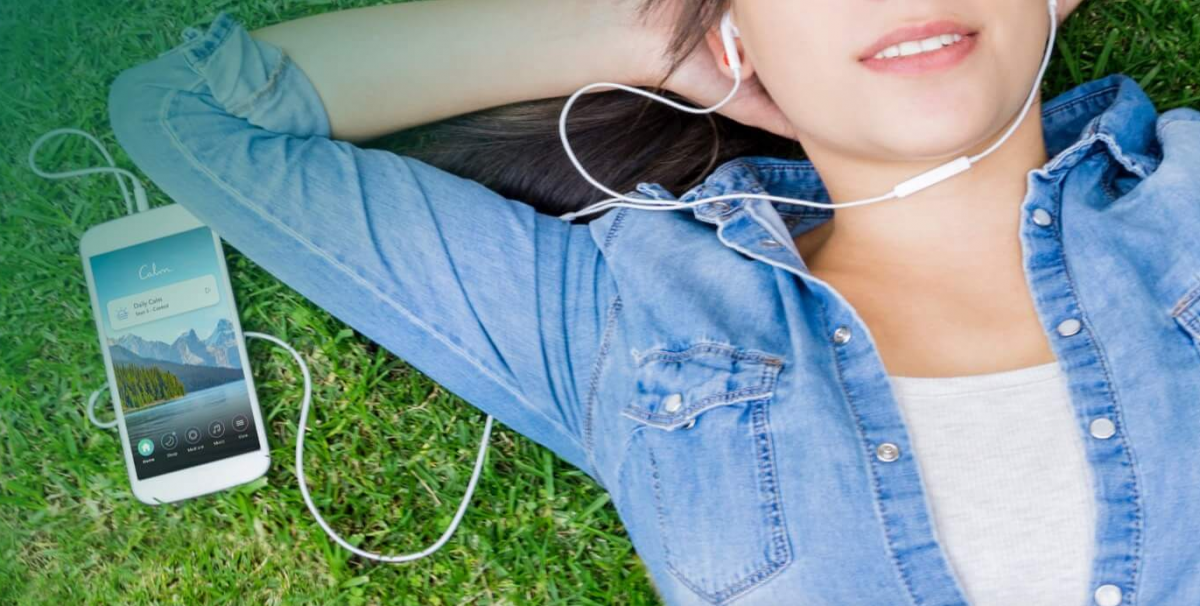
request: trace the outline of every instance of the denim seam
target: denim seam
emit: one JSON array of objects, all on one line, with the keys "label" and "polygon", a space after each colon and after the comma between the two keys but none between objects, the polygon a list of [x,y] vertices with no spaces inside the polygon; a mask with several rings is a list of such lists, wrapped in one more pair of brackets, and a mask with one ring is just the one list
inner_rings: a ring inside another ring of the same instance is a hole
[{"label": "denim seam", "polygon": [[669,431],[674,430],[700,414],[714,408],[757,399],[774,396],[774,391],[764,391],[761,385],[757,385],[710,395],[700,399],[689,406],[675,413],[668,414],[656,413],[636,404],[631,404],[621,411],[622,416]]},{"label": "denim seam", "polygon": [[[547,421],[582,450],[583,446],[572,433],[552,418],[541,413],[516,390],[498,377],[443,335],[429,326],[410,311],[377,289],[371,282],[319,248],[271,214],[264,212],[260,207],[212,172],[207,170],[183,144],[168,118],[168,109],[179,96],[180,90],[174,90],[164,97],[158,117],[159,125],[169,136],[172,144],[188,161],[192,169],[205,175],[260,217],[276,225],[310,250],[330,263],[348,276],[361,284],[381,301],[408,317],[411,322],[445,345],[478,370],[481,374],[512,395],[519,402],[525,405],[527,412],[535,414]],[[207,82],[202,75],[187,92],[194,94]]]},{"label": "denim seam", "polygon": [[1117,159],[1123,166],[1131,172],[1144,179],[1148,178],[1149,174],[1139,161],[1134,158],[1127,155],[1117,141],[1111,135],[1104,133],[1097,133],[1095,137],[1105,142],[1111,155]]},{"label": "denim seam", "polygon": [[1067,169],[1072,168],[1078,163],[1080,158],[1084,157],[1089,149],[1098,139],[1098,135],[1092,135],[1079,140],[1067,148],[1063,150],[1047,165],[1042,168],[1035,170],[1044,174],[1048,175],[1062,166],[1067,165]]},{"label": "denim seam", "polygon": [[[1136,592],[1141,559],[1143,532],[1143,507],[1141,503],[1141,476],[1134,451],[1124,431],[1124,412],[1115,389],[1112,374],[1108,366],[1108,359],[1103,345],[1091,326],[1089,316],[1079,298],[1070,266],[1064,262],[1062,266],[1070,299],[1079,311],[1079,320],[1087,329],[1087,342],[1093,349],[1105,378],[1106,391],[1115,419],[1116,435],[1120,437],[1133,478],[1131,489],[1133,494],[1129,501],[1133,504],[1135,520],[1131,520],[1134,546],[1133,553],[1127,556],[1132,570],[1130,583]],[[1063,246],[1061,255],[1065,259],[1067,255]],[[1136,598],[1131,596],[1131,604],[1136,604]]]},{"label": "denim seam", "polygon": [[610,226],[605,238],[603,248],[606,255],[609,253],[609,248],[616,236],[629,210],[629,207],[618,207],[617,215],[614,218],[613,222]]},{"label": "denim seam", "polygon": [[727,356],[738,361],[750,361],[768,364],[782,364],[782,358],[777,355],[754,350],[742,349],[728,344],[715,341],[695,341],[684,349],[674,350],[661,347],[634,353],[635,365],[640,367],[651,360],[683,361],[694,357],[700,353],[714,353]]},{"label": "denim seam", "polygon": [[[614,473],[614,488],[618,490],[623,490],[623,484],[622,479],[627,469],[630,458],[628,455],[632,450],[634,441],[648,427],[645,425],[637,424],[622,441],[621,446],[617,452],[622,454],[621,455]],[[614,493],[613,496],[614,501],[621,497]]]},{"label": "denim seam", "polygon": [[[873,460],[871,443],[866,439],[866,430],[850,395],[846,390],[842,360],[836,345],[831,345],[838,385],[847,409],[853,419],[860,443],[865,447],[866,465],[870,475],[874,506],[889,558],[913,606],[920,606],[925,603],[916,593],[906,568],[901,563],[896,553],[896,547],[889,532],[890,527],[886,518],[887,508],[883,498],[879,483],[878,471]],[[827,325],[829,320],[827,307],[820,297],[815,297],[822,314],[822,326]]]},{"label": "denim seam", "polygon": [[1200,272],[1192,275],[1197,281],[1180,297],[1169,311],[1170,315],[1185,333],[1194,350],[1200,355]]},{"label": "denim seam", "polygon": [[206,67],[208,61],[217,48],[222,44],[237,24],[226,15],[223,20],[221,12],[214,20],[210,27],[215,28],[189,42],[195,43],[192,47],[188,48],[184,54],[185,61],[194,72],[201,74],[202,69]]},{"label": "denim seam", "polygon": [[584,426],[583,445],[590,464],[594,470],[598,470],[594,454],[594,442],[593,429],[597,396],[604,363],[608,358],[609,349],[617,318],[622,307],[622,299],[618,293],[613,299],[608,308],[604,329],[595,362],[592,367],[584,413]]},{"label": "denim seam", "polygon": [[291,64],[290,58],[283,53],[268,76],[265,84],[244,99],[225,108],[229,113],[240,116],[248,115],[252,110],[255,103],[267,94],[275,90],[283,76],[287,67]]},{"label": "denim seam", "polygon": [[1108,163],[1107,167],[1101,171],[1099,179],[1100,186],[1107,199],[1108,204],[1114,203],[1120,197],[1115,190],[1112,181],[1117,177],[1113,173],[1117,172],[1119,165],[1117,164]]},{"label": "denim seam", "polygon": [[1089,103],[1100,97],[1114,93],[1120,89],[1121,84],[1113,84],[1089,93],[1078,98],[1064,102],[1060,105],[1050,108],[1043,112],[1043,117],[1049,117],[1061,112],[1075,107],[1084,103]]},{"label": "denim seam", "polygon": [[[1178,316],[1186,313],[1193,316],[1192,308],[1194,304],[1200,302],[1200,282],[1197,282],[1186,291],[1176,302],[1170,311],[1171,316]],[[1194,274],[1194,277],[1200,280],[1200,274]]]}]

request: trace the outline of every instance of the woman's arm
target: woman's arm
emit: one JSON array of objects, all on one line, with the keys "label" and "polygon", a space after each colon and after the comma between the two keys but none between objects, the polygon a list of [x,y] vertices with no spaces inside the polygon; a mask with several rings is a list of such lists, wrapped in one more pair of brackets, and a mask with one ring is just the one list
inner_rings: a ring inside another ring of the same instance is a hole
[{"label": "woman's arm", "polygon": [[358,141],[462,114],[516,102],[568,95],[588,83],[605,80],[638,85],[646,80],[638,70],[650,63],[642,53],[653,52],[654,42],[636,31],[629,0],[427,0],[332,12],[273,25],[250,32],[253,37],[279,46],[303,71],[316,88],[327,111],[334,138]]},{"label": "woman's arm", "polygon": [[[119,142],[132,160],[162,190],[266,271],[462,398],[594,476],[589,441],[596,371],[605,363],[603,341],[619,300],[604,258],[587,225],[572,224],[418,160],[333,139],[322,99],[303,71],[277,46],[253,37],[236,21],[222,13],[206,31],[191,30],[187,43],[118,75],[109,94],[110,121]],[[441,96],[434,86],[395,70],[392,88],[397,97]],[[340,111],[328,112],[345,123],[370,107],[347,94]],[[377,119],[359,121],[360,132],[387,129]],[[544,0],[547,7],[562,0]]]}]

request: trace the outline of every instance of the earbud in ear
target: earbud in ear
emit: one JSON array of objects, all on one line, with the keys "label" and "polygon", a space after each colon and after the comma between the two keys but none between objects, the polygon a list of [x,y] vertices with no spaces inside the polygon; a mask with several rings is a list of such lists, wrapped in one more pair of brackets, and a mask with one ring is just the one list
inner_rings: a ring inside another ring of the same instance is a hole
[{"label": "earbud in ear", "polygon": [[740,72],[741,68],[740,56],[734,39],[740,36],[740,33],[732,20],[732,15],[731,11],[726,11],[721,20],[720,29],[727,64],[728,64],[733,71]]}]

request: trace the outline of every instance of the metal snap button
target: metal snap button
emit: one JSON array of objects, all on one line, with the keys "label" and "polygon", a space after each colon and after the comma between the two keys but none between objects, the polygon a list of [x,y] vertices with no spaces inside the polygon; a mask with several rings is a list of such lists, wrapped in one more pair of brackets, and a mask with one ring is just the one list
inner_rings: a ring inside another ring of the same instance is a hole
[{"label": "metal snap button", "polygon": [[879,445],[876,450],[876,455],[879,460],[886,462],[891,462],[897,460],[899,457],[899,447],[893,443],[886,442]]},{"label": "metal snap button", "polygon": [[1061,336],[1071,336],[1077,334],[1080,330],[1082,325],[1078,319],[1072,318],[1065,320],[1058,325],[1057,330]]},{"label": "metal snap button", "polygon": [[1098,606],[1118,606],[1122,600],[1122,591],[1117,585],[1111,584],[1105,584],[1098,587],[1094,593],[1094,600]]},{"label": "metal snap button", "polygon": [[850,340],[852,335],[851,331],[847,326],[841,325],[835,330],[832,337],[833,341],[838,344],[844,344]]},{"label": "metal snap button", "polygon": [[784,246],[776,240],[771,238],[760,240],[760,244],[765,247],[772,248],[776,248]]},{"label": "metal snap button", "polygon": [[1032,214],[1032,219],[1035,224],[1042,227],[1046,227],[1052,224],[1053,219],[1049,212],[1042,208],[1036,208]]},{"label": "metal snap button", "polygon": [[1115,425],[1109,418],[1095,418],[1090,424],[1090,431],[1092,436],[1101,439],[1107,439],[1115,434]]},{"label": "metal snap button", "polygon": [[666,412],[673,413],[679,410],[682,404],[682,395],[678,393],[672,393],[664,399],[664,409]]}]

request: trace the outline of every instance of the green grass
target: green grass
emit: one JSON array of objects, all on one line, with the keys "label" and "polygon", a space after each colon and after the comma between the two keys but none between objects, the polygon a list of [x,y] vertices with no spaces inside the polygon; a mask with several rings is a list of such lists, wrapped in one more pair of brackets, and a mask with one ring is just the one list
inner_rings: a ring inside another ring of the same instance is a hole
[{"label": "green grass", "polygon": [[[50,183],[30,174],[23,161],[32,139],[53,127],[76,126],[100,136],[127,169],[134,168],[119,150],[106,123],[106,87],[118,72],[177,44],[179,31],[227,9],[252,29],[283,20],[362,3],[282,0],[168,2],[97,0],[0,0],[0,399],[0,603],[42,603],[653,604],[659,601],[606,495],[595,483],[549,451],[497,423],[485,473],[459,532],[438,554],[416,563],[383,566],[351,557],[327,539],[305,509],[295,482],[292,454],[302,384],[288,356],[263,342],[248,344],[275,460],[267,477],[245,487],[171,506],[147,508],[131,496],[116,433],[94,429],[83,414],[86,395],[104,382],[104,371],[76,245],[86,228],[124,214],[117,189],[109,176]],[[230,268],[244,328],[280,335],[307,355],[317,387],[307,462],[314,496],[336,528],[374,550],[415,551],[434,541],[451,518],[469,475],[485,415],[351,330],[227,247]],[[1047,96],[1114,70],[1137,78],[1161,110],[1200,104],[1200,0],[1088,0],[1062,31],[1047,77]],[[83,141],[71,139],[48,147],[39,159],[47,167],[90,166],[99,160]],[[171,202],[148,183],[154,206]]]}]

